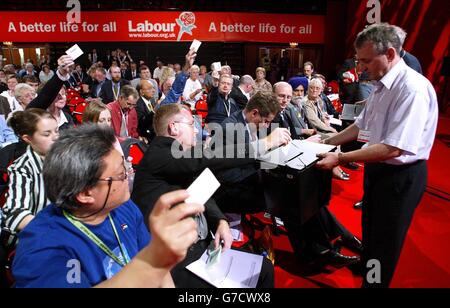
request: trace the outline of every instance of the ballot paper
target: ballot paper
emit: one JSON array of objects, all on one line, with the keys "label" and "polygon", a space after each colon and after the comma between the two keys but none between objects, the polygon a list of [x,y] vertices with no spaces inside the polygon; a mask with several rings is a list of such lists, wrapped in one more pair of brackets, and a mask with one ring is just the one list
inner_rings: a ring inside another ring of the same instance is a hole
[{"label": "ballot paper", "polygon": [[237,225],[239,226],[231,227],[230,228],[231,234],[233,238],[234,241],[238,242],[242,242],[244,239],[244,237],[242,227],[241,225]]},{"label": "ballot paper", "polygon": [[333,117],[331,118],[330,119],[330,123],[331,125],[342,126],[342,121]]},{"label": "ballot paper", "polygon": [[218,288],[255,288],[256,286],[261,272],[263,260],[263,256],[248,253],[231,249],[221,254],[220,262],[211,267],[208,267],[208,251],[205,252],[200,259],[187,266],[188,267],[185,268],[212,285]]},{"label": "ballot paper", "polygon": [[187,190],[189,197],[185,201],[185,203],[194,203],[204,205],[212,196],[220,186],[220,184],[214,175],[209,168],[206,168],[198,178],[191,184]]},{"label": "ballot paper", "polygon": [[215,266],[220,263],[222,251],[222,247],[220,244],[216,250],[215,245],[214,239],[210,244],[207,250],[208,257],[207,262],[207,268],[209,269]]},{"label": "ballot paper", "polygon": [[71,48],[66,51],[66,54],[70,56],[73,60],[75,60],[81,56],[82,54],[83,56],[83,52],[80,47],[76,44],[71,47]]},{"label": "ballot paper", "polygon": [[190,51],[192,49],[194,49],[195,52],[198,52],[198,50],[202,43],[201,41],[194,39],[194,40],[191,45],[190,47]]},{"label": "ballot paper", "polygon": [[220,71],[222,67],[221,64],[221,62],[214,62],[212,65],[214,71]]},{"label": "ballot paper", "polygon": [[273,165],[284,166],[298,170],[302,170],[318,161],[317,154],[327,153],[333,151],[336,147],[334,146],[311,142],[304,140],[294,140],[287,145],[280,147],[267,153],[264,155],[259,157],[258,160]]}]

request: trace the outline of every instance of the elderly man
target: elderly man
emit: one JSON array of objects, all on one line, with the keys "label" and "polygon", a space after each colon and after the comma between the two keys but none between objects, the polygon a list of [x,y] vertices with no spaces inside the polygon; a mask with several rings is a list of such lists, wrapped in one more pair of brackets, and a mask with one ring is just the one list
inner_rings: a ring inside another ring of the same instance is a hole
[{"label": "elderly man", "polygon": [[[165,192],[175,189],[188,187],[199,174],[208,167],[215,172],[232,167],[241,167],[254,163],[254,159],[224,159],[206,155],[194,156],[196,141],[196,129],[194,125],[194,120],[189,110],[179,104],[171,104],[158,108],[154,118],[154,125],[157,136],[150,145],[140,165],[135,177],[132,198],[140,207],[146,216],[151,213],[153,201]],[[185,266],[200,258],[211,240],[210,232],[214,233],[216,248],[222,240],[225,249],[230,249],[232,242],[232,238],[228,224],[225,217],[217,206],[213,198],[207,202],[204,216],[197,217],[199,240],[189,251],[187,258],[171,272],[177,287],[207,287],[207,284],[186,270]],[[258,287],[273,287],[273,266],[265,259],[259,279]]]},{"label": "elderly man", "polygon": [[255,81],[253,79],[250,75],[245,75],[241,77],[238,87],[233,87],[232,92],[231,90],[230,97],[231,97],[235,100],[237,105],[240,110],[243,110],[250,99],[251,95],[251,94],[254,90],[255,85]]},{"label": "elderly man", "polygon": [[20,241],[13,267],[13,271],[17,287],[147,287],[175,286],[169,272],[176,263],[184,259],[188,248],[197,239],[196,224],[189,216],[201,213],[204,209],[202,205],[188,204],[181,204],[176,207],[171,207],[182,202],[189,196],[186,192],[180,191],[162,196],[155,206],[150,218],[151,236],[146,229],[142,216],[134,203],[129,200],[128,175],[122,155],[114,148],[115,138],[113,132],[108,128],[92,125],[66,131],[54,145],[46,160],[44,167],[44,181],[52,204],[39,214],[20,235]]},{"label": "elderly man", "polygon": [[427,178],[427,168],[426,161],[429,157],[436,133],[438,114],[438,106],[435,90],[427,79],[406,65],[400,55],[403,39],[398,33],[403,31],[398,27],[387,24],[375,24],[362,31],[355,40],[356,57],[362,69],[368,73],[371,80],[376,81],[375,89],[366,101],[366,107],[354,124],[339,134],[324,141],[328,144],[339,145],[357,139],[368,144],[363,149],[345,153],[320,155],[322,161],[318,163],[319,167],[330,169],[337,165],[355,161],[365,163],[363,209],[363,253],[362,266],[365,273],[363,287],[389,287],[415,210],[419,203],[425,190]]},{"label": "elderly man", "polygon": [[202,98],[202,86],[198,78],[199,76],[199,68],[197,65],[193,65],[190,69],[190,77],[186,82],[183,93],[183,96],[184,102],[188,103],[191,107],[191,109],[194,109],[195,107],[196,102]]},{"label": "elderly man", "polygon": [[131,83],[127,80],[122,78],[121,71],[120,67],[110,67],[111,75],[111,80],[106,80],[101,88],[100,95],[102,99],[103,103],[107,104],[118,100],[119,96],[121,92],[121,88],[126,85],[128,85]]},{"label": "elderly man", "polygon": [[156,102],[154,98],[155,90],[153,84],[146,80],[142,80],[139,85],[137,89],[140,95],[140,97],[137,103],[136,109],[138,117],[138,129],[139,135],[145,138],[149,141],[153,139],[155,135],[154,132],[153,125],[154,109],[156,105]]},{"label": "elderly man", "polygon": [[312,129],[309,129],[306,119],[306,117],[299,112],[297,110],[291,103],[293,96],[293,91],[292,86],[288,83],[284,82],[280,82],[275,84],[273,88],[279,104],[281,109],[281,111],[276,117],[273,122],[278,124],[282,127],[289,129],[291,133],[292,139],[303,139],[312,136],[316,134],[316,130]]}]

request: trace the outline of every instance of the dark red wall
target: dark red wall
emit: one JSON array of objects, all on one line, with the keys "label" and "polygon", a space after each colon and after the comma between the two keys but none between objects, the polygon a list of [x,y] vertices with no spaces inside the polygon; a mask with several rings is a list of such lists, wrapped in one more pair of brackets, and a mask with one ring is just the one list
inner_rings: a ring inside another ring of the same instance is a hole
[{"label": "dark red wall", "polygon": [[[426,76],[435,86],[439,94],[443,90],[444,78],[440,76],[441,67],[445,56],[449,56],[450,38],[450,4],[448,0],[380,0],[381,4],[381,21],[390,23],[402,27],[408,34],[407,40],[404,47],[408,51],[415,55],[421,63]],[[362,30],[366,24],[366,16],[369,9],[366,6],[368,0],[348,0],[348,9],[346,45],[346,56],[351,57],[354,53],[353,42],[358,32]]]}]

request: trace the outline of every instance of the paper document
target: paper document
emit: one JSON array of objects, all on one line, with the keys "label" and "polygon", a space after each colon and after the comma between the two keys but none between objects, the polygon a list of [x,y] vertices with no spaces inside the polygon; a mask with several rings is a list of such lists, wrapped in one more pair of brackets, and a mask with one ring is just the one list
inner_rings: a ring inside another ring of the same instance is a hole
[{"label": "paper document", "polygon": [[220,71],[222,66],[221,67],[221,62],[215,62],[211,65],[213,66],[213,70],[216,71]]},{"label": "paper document", "polygon": [[185,203],[194,203],[204,205],[212,196],[220,186],[220,184],[214,175],[209,168],[206,168],[198,178],[191,184],[187,190],[189,197],[185,201]]},{"label": "paper document", "polygon": [[209,256],[207,250],[200,259],[189,265],[186,268],[193,273],[217,288],[255,288],[257,284],[262,268],[263,256],[247,253],[231,249],[221,254],[220,262],[211,267],[207,266]]},{"label": "paper document", "polygon": [[293,140],[292,142],[285,146],[276,149],[260,157],[259,160],[271,164],[282,166],[286,166],[293,169],[302,170],[314,163],[318,161],[317,154],[327,153],[337,148],[334,146],[315,143],[304,140]]},{"label": "paper document", "polygon": [[197,52],[202,43],[203,42],[199,42],[201,41],[195,39],[192,43],[190,47],[190,51],[192,49],[194,49],[195,52]]},{"label": "paper document", "polygon": [[244,238],[243,235],[242,227],[241,225],[237,225],[239,226],[230,227],[230,230],[234,241],[238,242],[242,242]]},{"label": "paper document", "polygon": [[81,56],[82,54],[83,56],[83,52],[80,47],[76,44],[71,47],[71,48],[66,51],[66,54],[70,56],[73,60],[75,60]]},{"label": "paper document", "polygon": [[330,118],[330,124],[333,125],[342,126],[342,121],[338,119],[334,118]]}]

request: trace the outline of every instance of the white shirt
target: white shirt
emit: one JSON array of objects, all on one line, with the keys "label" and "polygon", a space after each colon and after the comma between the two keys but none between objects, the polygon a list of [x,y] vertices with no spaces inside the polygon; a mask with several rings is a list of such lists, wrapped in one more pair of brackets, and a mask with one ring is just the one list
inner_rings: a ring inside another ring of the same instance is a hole
[{"label": "white shirt", "polygon": [[64,113],[65,112],[60,111],[60,115],[59,119],[58,128],[59,128],[65,124],[65,123],[69,123],[69,122]]},{"label": "white shirt", "polygon": [[366,107],[358,118],[355,123],[360,130],[370,131],[370,138],[369,145],[380,144],[386,144],[403,150],[403,154],[399,157],[386,161],[385,163],[396,165],[410,164],[420,160],[428,160],[434,141],[437,127],[438,115],[438,104],[435,90],[428,79],[407,66],[402,58],[376,85],[374,90],[367,100]]},{"label": "white shirt", "polygon": [[0,94],[0,95],[8,99],[8,100],[10,107],[11,111],[15,111],[19,109],[20,110],[24,110],[19,108],[21,108],[21,107],[19,103],[16,99],[14,95],[10,95],[8,90],[5,91]]},{"label": "white shirt", "polygon": [[154,70],[153,74],[153,78],[156,79],[160,80],[161,79],[162,71],[162,70],[164,67],[161,68],[157,67]]},{"label": "white shirt", "polygon": [[185,102],[189,103],[192,107],[195,107],[195,103],[199,100],[200,100],[202,96],[202,92],[199,93],[192,99],[191,100],[190,95],[199,89],[202,89],[202,85],[198,79],[194,81],[190,78],[188,79],[187,79],[183,93],[183,97]]}]

